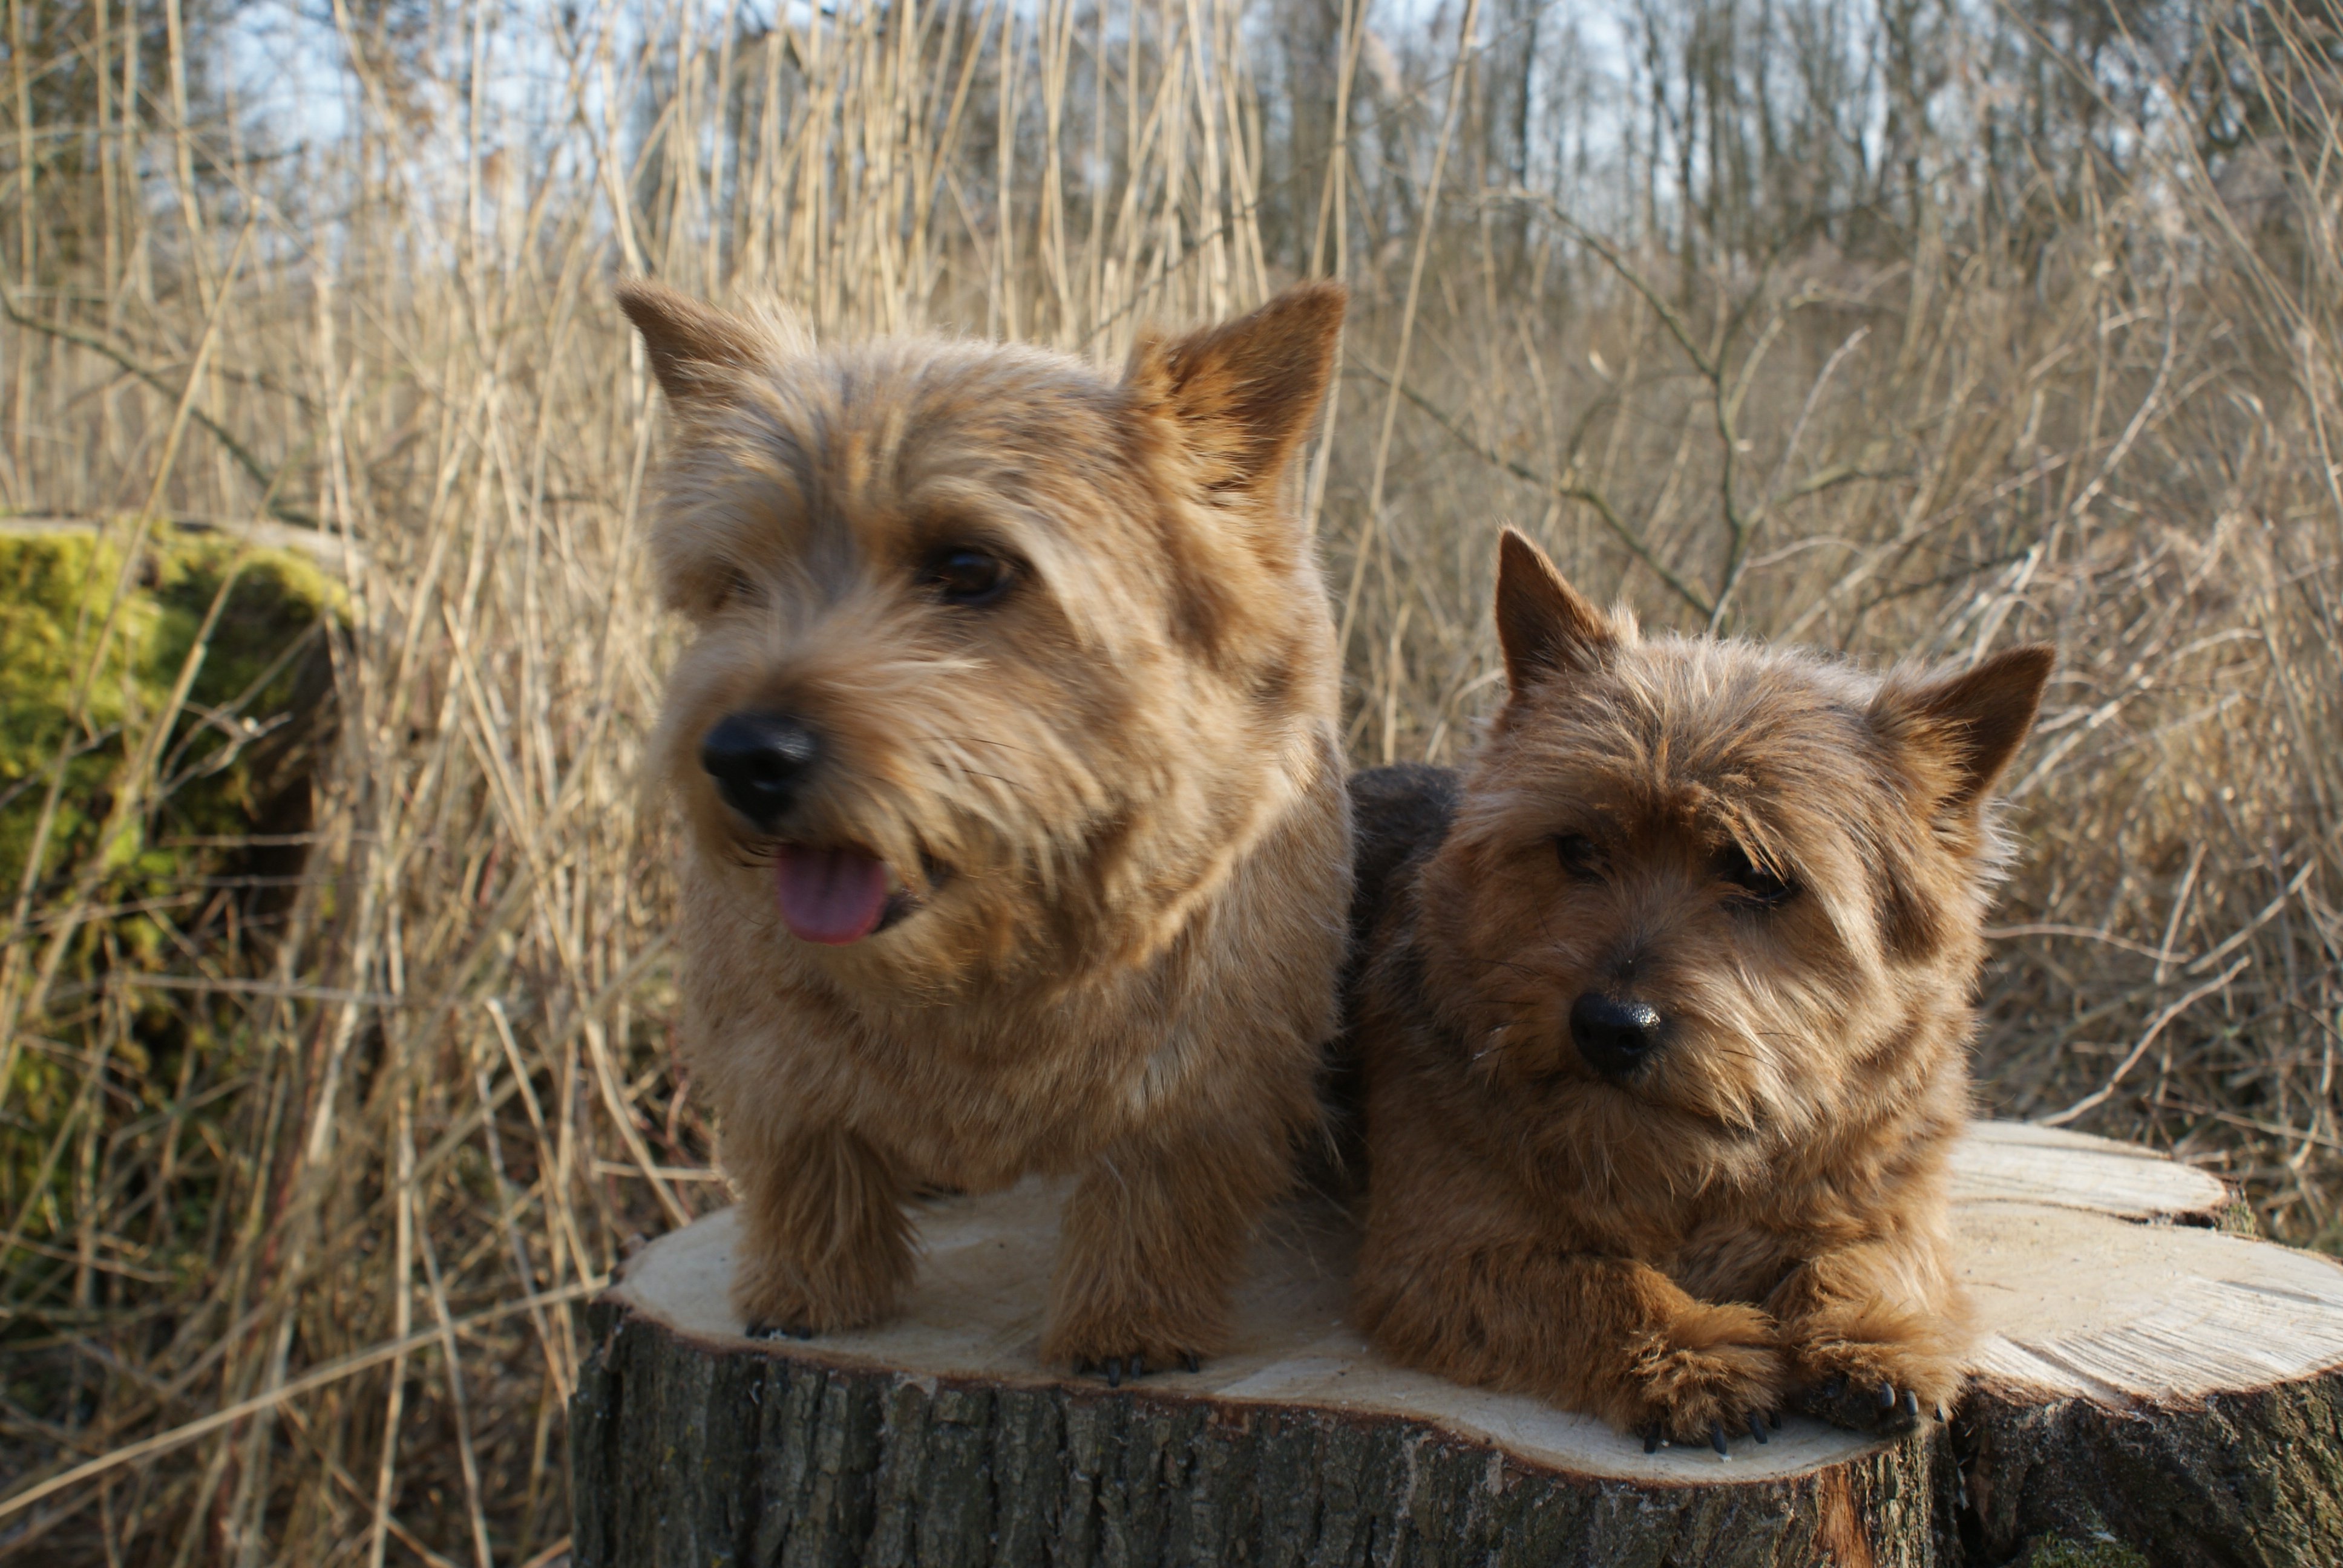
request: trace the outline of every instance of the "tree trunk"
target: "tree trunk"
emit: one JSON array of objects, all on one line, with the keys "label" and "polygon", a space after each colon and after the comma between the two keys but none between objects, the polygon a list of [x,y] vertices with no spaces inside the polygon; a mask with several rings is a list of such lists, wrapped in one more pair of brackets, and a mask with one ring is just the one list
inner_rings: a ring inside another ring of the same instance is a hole
[{"label": "tree trunk", "polygon": [[1259,1247],[1232,1348],[1197,1373],[1155,1374],[1122,1389],[1053,1374],[1034,1361],[1058,1194],[1044,1184],[930,1204],[920,1216],[928,1251],[906,1310],[885,1328],[805,1343],[748,1342],[726,1302],[735,1223],[721,1212],[651,1245],[597,1310],[598,1345],[571,1409],[578,1568],[848,1564],[1484,1564],[1815,1565],[2334,1563],[2343,1552],[2343,1266],[2217,1230],[2237,1212],[2218,1181],[2133,1149],[2027,1126],[1981,1124],[1962,1147],[1956,1191],[1968,1282],[1983,1324],[1976,1385],[1953,1421],[1888,1443],[1791,1415],[1767,1444],[1643,1452],[1603,1425],[1524,1398],[1457,1387],[1381,1362],[1342,1317],[1350,1237],[1338,1215],[1303,1207],[1280,1212]]}]

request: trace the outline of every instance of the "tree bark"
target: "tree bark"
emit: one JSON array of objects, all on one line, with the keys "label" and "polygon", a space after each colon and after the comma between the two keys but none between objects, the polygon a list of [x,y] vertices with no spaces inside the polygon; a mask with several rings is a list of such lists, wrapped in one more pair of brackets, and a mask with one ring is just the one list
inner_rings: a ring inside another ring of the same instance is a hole
[{"label": "tree bark", "polygon": [[1974,1383],[1955,1420],[1955,1437],[1968,1483],[1962,1525],[1979,1563],[2019,1561],[2037,1540],[2117,1541],[2137,1555],[2106,1560],[2187,1566],[2343,1563],[2343,1282],[2334,1261],[2214,1231],[2129,1224],[2078,1211],[2014,1203],[2001,1213],[1964,1217],[1972,1292],[1996,1289],[2025,1303],[2022,1324],[2010,1312],[1978,1352]]},{"label": "tree bark", "polygon": [[1197,1373],[1157,1374],[1120,1389],[1052,1373],[1034,1361],[1058,1194],[1041,1183],[924,1207],[922,1273],[901,1315],[880,1329],[805,1343],[746,1341],[725,1299],[736,1231],[725,1212],[648,1247],[596,1311],[597,1345],[571,1408],[576,1561],[580,1568],[850,1564],[1456,1564],[1843,1565],[2334,1563],[2343,1553],[2343,1266],[2218,1230],[2239,1212],[2217,1180],[2136,1150],[2044,1129],[1984,1123],[1963,1144],[1956,1201],[1982,1329],[1975,1387],[1953,1420],[1888,1443],[1791,1415],[1765,1446],[1643,1452],[1599,1423],[1521,1398],[1456,1387],[1380,1362],[1342,1316],[1351,1237],[1338,1214],[1301,1206],[1278,1214],[1258,1248],[1232,1349]]}]

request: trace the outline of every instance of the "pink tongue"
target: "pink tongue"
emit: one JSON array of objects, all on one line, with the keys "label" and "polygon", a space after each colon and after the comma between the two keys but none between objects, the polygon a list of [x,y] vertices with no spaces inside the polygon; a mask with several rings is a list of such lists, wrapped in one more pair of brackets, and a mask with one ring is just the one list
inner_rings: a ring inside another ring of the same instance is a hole
[{"label": "pink tongue", "polygon": [[782,919],[795,936],[805,940],[834,945],[850,944],[867,936],[879,925],[888,896],[884,863],[857,851],[789,847],[780,849],[776,867],[777,897]]}]

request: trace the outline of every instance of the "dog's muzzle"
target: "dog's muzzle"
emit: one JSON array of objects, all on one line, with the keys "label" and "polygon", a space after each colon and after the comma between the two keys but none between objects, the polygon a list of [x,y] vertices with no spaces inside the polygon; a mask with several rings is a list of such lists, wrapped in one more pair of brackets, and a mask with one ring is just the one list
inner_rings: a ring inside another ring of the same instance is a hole
[{"label": "dog's muzzle", "polygon": [[1578,997],[1570,1014],[1571,1037],[1582,1059],[1596,1072],[1608,1079],[1630,1079],[1641,1071],[1659,1050],[1665,1026],[1661,1014],[1646,1002],[1622,1000],[1590,992]]},{"label": "dog's muzzle", "polygon": [[699,759],[725,801],[760,829],[769,829],[791,809],[820,756],[820,747],[815,733],[793,716],[764,710],[729,714],[703,737]]}]

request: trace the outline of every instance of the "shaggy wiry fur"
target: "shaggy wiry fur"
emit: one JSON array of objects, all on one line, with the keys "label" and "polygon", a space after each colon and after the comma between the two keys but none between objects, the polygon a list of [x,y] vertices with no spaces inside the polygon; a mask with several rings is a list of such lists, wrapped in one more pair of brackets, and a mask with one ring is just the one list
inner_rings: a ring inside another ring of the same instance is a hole
[{"label": "shaggy wiry fur", "polygon": [[[669,397],[674,429],[651,544],[664,591],[698,634],[672,673],[659,744],[685,821],[686,1059],[716,1110],[745,1225],[733,1300],[750,1324],[794,1333],[866,1324],[885,1316],[915,1267],[904,1199],[922,1188],[988,1190],[1035,1171],[1081,1173],[1066,1211],[1041,1352],[1112,1376],[1210,1354],[1221,1339],[1231,1280],[1258,1212],[1288,1180],[1294,1138],[1312,1119],[1312,1077],[1332,1021],[1351,852],[1334,722],[1338,688],[1325,597],[1312,548],[1280,486],[1330,376],[1343,297],[1332,285],[1299,288],[1244,319],[1174,341],[1143,340],[1120,381],[1066,357],[1028,348],[919,338],[817,352],[784,323],[746,322],[639,282],[619,290]],[[793,747],[747,809],[710,775],[725,721],[745,715]]]},{"label": "shaggy wiry fur", "polygon": [[1354,782],[1363,867],[1357,918],[1373,930],[1353,1005],[1366,1081],[1369,1228],[1354,1288],[1364,1323],[1389,1354],[1463,1381],[1531,1392],[1646,1437],[1716,1443],[1799,1394],[1842,1423],[1898,1425],[1956,1396],[1961,1381],[1965,1309],[1948,1261],[1945,1156],[1967,1111],[1966,1053],[1984,913],[2003,859],[1986,796],[2030,724],[2052,661],[2046,647],[2018,647],[1948,678],[1903,669],[1882,678],[1808,653],[1714,638],[1643,638],[1624,611],[1606,616],[1574,592],[1527,539],[1506,534],[1496,608],[1511,694],[1463,779],[1426,768],[1373,772]]}]

